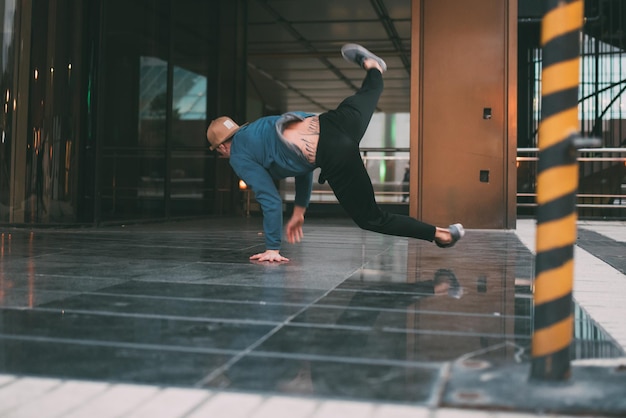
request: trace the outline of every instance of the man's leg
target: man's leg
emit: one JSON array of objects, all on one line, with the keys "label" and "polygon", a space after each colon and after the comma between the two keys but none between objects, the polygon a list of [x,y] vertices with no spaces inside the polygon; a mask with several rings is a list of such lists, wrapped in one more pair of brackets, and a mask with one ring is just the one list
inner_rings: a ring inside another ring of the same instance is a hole
[{"label": "man's leg", "polygon": [[353,95],[348,97],[342,101],[336,109],[326,112],[328,121],[332,122],[336,128],[340,129],[356,143],[359,144],[370,122],[372,116],[376,109],[381,94],[383,90],[383,81],[382,74],[376,69],[369,69],[360,89]]},{"label": "man's leg", "polygon": [[328,149],[321,166],[328,182],[341,205],[358,226],[364,229],[384,234],[407,237],[431,241],[435,240],[436,227],[419,221],[408,216],[399,215],[384,211],[377,204],[371,180],[362,161],[358,145],[352,142],[350,138],[337,131],[333,131],[333,126],[325,125],[324,116],[320,117],[322,135],[327,135],[331,138],[332,144]]},{"label": "man's leg", "polygon": [[377,204],[371,180],[360,156],[359,145],[374,112],[383,89],[382,70],[380,64],[375,58],[360,59],[356,55],[354,61],[368,71],[360,89],[353,95],[347,98],[334,110],[320,115],[320,137],[317,153],[317,165],[322,168],[322,175],[329,183],[341,205],[360,228],[384,234],[422,239],[452,245],[458,238],[454,239],[448,230],[424,223],[408,216],[399,215],[383,211]]}]

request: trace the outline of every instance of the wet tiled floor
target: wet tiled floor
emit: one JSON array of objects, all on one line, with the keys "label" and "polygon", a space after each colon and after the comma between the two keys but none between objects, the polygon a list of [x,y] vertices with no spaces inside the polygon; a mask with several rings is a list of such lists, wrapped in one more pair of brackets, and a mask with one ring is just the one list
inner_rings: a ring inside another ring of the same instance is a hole
[{"label": "wet tiled floor", "polygon": [[[4,229],[0,238],[0,373],[18,375],[270,394],[293,394],[313,397],[433,405],[438,402],[451,362],[479,352],[482,359],[500,363],[528,362],[532,328],[531,291],[534,256],[512,231],[470,230],[454,249],[441,249],[428,242],[380,235],[360,230],[348,220],[307,218],[303,243],[285,246],[283,253],[291,262],[278,265],[251,263],[247,257],[264,249],[259,217],[83,229]],[[623,350],[577,305],[573,359],[623,357]]]}]

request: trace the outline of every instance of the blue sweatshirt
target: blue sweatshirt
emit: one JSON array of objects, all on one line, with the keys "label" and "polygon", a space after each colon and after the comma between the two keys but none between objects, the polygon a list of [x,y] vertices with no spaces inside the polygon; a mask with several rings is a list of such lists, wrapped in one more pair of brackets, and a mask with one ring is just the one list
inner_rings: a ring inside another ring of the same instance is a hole
[{"label": "blue sweatshirt", "polygon": [[260,203],[263,214],[263,226],[265,234],[266,249],[279,250],[281,245],[283,219],[282,214],[282,199],[273,181],[295,176],[295,204],[304,207],[308,207],[311,193],[314,165],[309,163],[299,148],[285,140],[282,136],[282,128],[288,121],[302,120],[315,114],[300,112],[291,112],[278,116],[270,116],[261,118],[243,127],[234,135],[231,146],[230,163],[236,174],[250,186],[255,194],[256,200]]}]

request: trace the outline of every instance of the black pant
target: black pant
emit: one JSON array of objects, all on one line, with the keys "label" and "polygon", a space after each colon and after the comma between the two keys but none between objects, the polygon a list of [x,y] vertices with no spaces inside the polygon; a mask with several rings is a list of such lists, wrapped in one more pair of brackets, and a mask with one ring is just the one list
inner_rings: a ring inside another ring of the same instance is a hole
[{"label": "black pant", "polygon": [[359,149],[359,145],[374,112],[383,89],[382,73],[375,69],[369,69],[360,89],[352,96],[345,99],[336,109],[320,115],[320,134],[317,151],[316,164],[321,168],[323,177],[327,180],[339,202],[360,228],[389,235],[401,236],[433,241],[435,234],[435,226],[418,221],[413,218],[384,211],[377,205],[371,180],[363,163]]}]

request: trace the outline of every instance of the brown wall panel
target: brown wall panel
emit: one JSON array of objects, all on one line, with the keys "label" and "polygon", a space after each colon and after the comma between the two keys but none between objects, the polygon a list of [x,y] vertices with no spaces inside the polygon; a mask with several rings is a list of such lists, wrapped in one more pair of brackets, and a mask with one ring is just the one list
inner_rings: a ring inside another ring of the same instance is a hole
[{"label": "brown wall panel", "polygon": [[[509,150],[512,145],[509,135],[509,65],[510,31],[509,5],[501,0],[416,0],[419,7],[420,30],[414,36],[418,41],[420,55],[417,61],[420,69],[417,81],[421,86],[413,92],[421,96],[417,107],[412,109],[412,147],[417,151],[410,157],[418,159],[418,216],[428,222],[443,226],[458,221],[470,228],[508,228],[509,207],[509,183]],[[487,120],[483,117],[487,107],[491,115]]]}]

